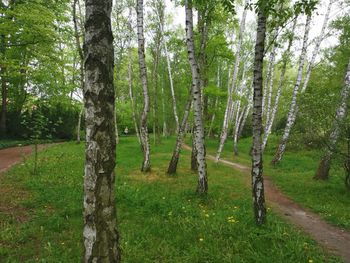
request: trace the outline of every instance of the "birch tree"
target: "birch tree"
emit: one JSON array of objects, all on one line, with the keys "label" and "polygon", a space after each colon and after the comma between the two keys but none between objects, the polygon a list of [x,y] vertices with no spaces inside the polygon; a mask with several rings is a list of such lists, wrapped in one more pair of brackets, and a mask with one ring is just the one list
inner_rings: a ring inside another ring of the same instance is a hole
[{"label": "birch tree", "polygon": [[171,160],[168,167],[167,173],[170,174],[175,174],[177,169],[177,166],[181,149],[181,148],[186,130],[188,119],[190,112],[193,98],[192,96],[192,92],[191,90],[190,95],[190,96],[186,104],[186,106],[183,115],[182,120],[177,133],[177,137],[176,142]]},{"label": "birch tree", "polygon": [[261,145],[262,119],[263,79],[262,74],[266,32],[266,21],[267,19],[265,15],[264,4],[267,5],[265,2],[261,2],[258,11],[258,22],[256,39],[254,63],[254,68],[253,83],[254,87],[253,104],[253,136],[252,159],[252,168],[251,172],[252,180],[252,186],[253,206],[256,224],[260,225],[264,223],[266,219],[266,213],[264,191],[263,169]]},{"label": "birch tree", "polygon": [[147,73],[145,57],[145,43],[143,27],[143,0],[137,0],[137,21],[138,43],[139,69],[140,73],[140,77],[142,85],[144,102],[143,110],[141,115],[140,128],[140,135],[142,147],[143,155],[143,161],[141,169],[142,172],[147,172],[151,170],[150,161],[150,148],[148,131],[147,124],[147,119],[150,108],[149,96],[148,92]]},{"label": "birch tree", "polygon": [[350,90],[350,60],[349,60],[344,80],[344,85],[341,94],[340,103],[337,109],[331,133],[330,132],[328,147],[325,153],[320,162],[316,173],[313,179],[327,180],[329,176],[329,172],[331,164],[331,160],[333,155],[340,132],[340,124],[346,116],[348,102]]},{"label": "birch tree", "polygon": [[271,134],[272,128],[278,108],[279,104],[279,102],[282,90],[285,80],[285,76],[288,62],[290,61],[291,53],[291,49],[294,37],[295,30],[297,23],[297,16],[294,20],[293,25],[288,37],[288,44],[287,48],[284,53],[282,59],[282,65],[281,72],[274,101],[274,105],[269,116],[266,121],[266,124],[263,138],[262,147],[262,151],[264,151],[266,147],[269,135]]},{"label": "birch tree", "polygon": [[129,96],[131,104],[132,116],[134,124],[135,131],[138,139],[138,142],[141,144],[139,129],[137,122],[136,107],[134,98],[133,87],[133,80],[132,75],[133,71],[132,64],[133,59],[132,58],[132,39],[133,31],[131,19],[132,11],[131,13],[131,9],[129,6],[129,11],[128,28],[129,32],[128,33],[128,78]]},{"label": "birch tree", "polygon": [[116,157],[115,121],[114,117],[115,97],[115,91],[113,83],[113,66],[114,62],[113,39],[111,28],[111,16],[112,0],[86,0],[85,45],[85,87],[84,91],[86,124],[86,138],[84,192],[84,227],[83,231],[84,243],[84,253],[83,262],[120,262],[120,251],[118,247],[118,234],[116,226],[116,211],[114,190],[115,177],[114,172]]},{"label": "birch tree", "polygon": [[204,132],[203,122],[202,115],[201,94],[199,72],[198,65],[195,56],[195,50],[193,36],[193,21],[192,4],[192,0],[185,0],[186,24],[186,41],[188,53],[188,58],[191,69],[192,79],[193,106],[194,110],[195,134],[194,141],[195,139],[195,145],[197,152],[198,177],[197,193],[207,193],[208,189],[207,174],[207,170],[205,157]]},{"label": "birch tree", "polygon": [[243,39],[245,29],[245,25],[247,12],[246,6],[249,2],[249,0],[245,1],[244,9],[242,17],[240,24],[240,28],[237,47],[235,55],[236,59],[235,60],[235,64],[233,72],[232,80],[228,95],[224,118],[223,125],[220,137],[220,141],[216,156],[215,159],[217,163],[220,158],[220,156],[222,152],[225,142],[227,138],[229,122],[229,116],[233,106],[232,94],[234,90],[236,84],[241,56],[241,50]]},{"label": "birch tree", "polygon": [[296,80],[293,91],[291,105],[290,103],[290,108],[288,113],[286,126],[281,140],[273,160],[272,159],[272,164],[276,164],[281,161],[285,151],[286,146],[290,133],[295,121],[297,114],[297,99],[302,78],[304,65],[307,49],[308,40],[310,28],[311,20],[311,15],[307,15],[303,40],[302,51],[299,60],[299,66]]},{"label": "birch tree", "polygon": [[[74,28],[74,32],[76,47],[79,56],[80,76],[80,90],[83,91],[84,87],[84,66],[83,68],[84,62],[84,57],[82,48],[81,43],[81,36],[82,36],[84,40],[84,35],[83,30],[81,26],[82,24],[80,20],[80,30],[79,27],[77,11],[77,5],[79,5],[79,0],[74,0],[72,6],[72,12]],[[79,113],[78,119],[77,130],[77,143],[80,143],[81,138],[80,137],[81,124],[81,120],[83,113],[83,107],[82,107]]]},{"label": "birch tree", "polygon": [[321,43],[324,38],[324,35],[329,19],[331,8],[335,0],[329,0],[328,6],[326,11],[323,23],[320,34],[319,35],[316,39],[316,41],[312,56],[312,57],[309,63],[306,71],[306,75],[304,81],[302,89],[302,93],[306,90],[310,77],[312,71],[315,65],[316,58],[319,52],[320,47]]},{"label": "birch tree", "polygon": [[177,112],[177,106],[173,81],[172,70],[171,65],[170,54],[169,56],[167,41],[165,37],[164,22],[164,7],[162,4],[163,8],[162,10],[158,10],[157,15],[161,33],[162,37],[161,40],[163,45],[164,51],[166,58],[167,67],[169,79],[171,93],[172,101],[172,105],[174,117],[176,124],[176,129],[178,132],[179,128],[179,120]]}]

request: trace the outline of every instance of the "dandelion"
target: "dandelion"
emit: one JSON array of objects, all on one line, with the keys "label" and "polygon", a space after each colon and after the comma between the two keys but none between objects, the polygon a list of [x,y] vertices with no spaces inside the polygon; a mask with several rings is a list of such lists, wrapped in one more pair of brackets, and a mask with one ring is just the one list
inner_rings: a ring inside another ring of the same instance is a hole
[{"label": "dandelion", "polygon": [[311,259],[308,260],[309,263],[313,263],[313,260]]},{"label": "dandelion", "polygon": [[203,238],[199,238],[199,240],[201,243],[204,239]]},{"label": "dandelion", "polygon": [[205,217],[209,217],[209,214],[205,214]]},{"label": "dandelion", "polygon": [[162,199],[164,200],[165,198],[163,195]]}]

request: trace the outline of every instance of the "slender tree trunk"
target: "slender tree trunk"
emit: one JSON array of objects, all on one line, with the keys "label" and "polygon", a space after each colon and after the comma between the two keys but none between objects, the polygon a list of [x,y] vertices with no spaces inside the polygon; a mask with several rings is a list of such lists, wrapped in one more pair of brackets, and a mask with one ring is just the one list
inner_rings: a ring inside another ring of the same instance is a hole
[{"label": "slender tree trunk", "polygon": [[[266,116],[266,120],[267,120],[268,110],[267,111],[268,105],[267,101],[268,102],[269,93],[269,86],[271,79],[273,82],[273,73],[274,69],[275,55],[277,47],[276,39],[278,35],[278,28],[275,28],[273,34],[272,38],[273,38],[275,42],[274,42],[272,50],[271,49],[266,76],[263,91],[263,99],[262,103],[263,113],[263,117]],[[270,97],[270,102],[271,100],[271,95]]]},{"label": "slender tree trunk", "polygon": [[[218,106],[219,101],[218,97],[216,97],[214,107],[214,112],[213,112],[209,128],[208,132],[207,137],[210,137],[212,132],[212,127],[213,127],[216,115],[216,111]],[[220,74],[220,66],[218,66],[217,75],[217,86],[220,90],[221,83]]]},{"label": "slender tree trunk", "polygon": [[270,55],[270,65],[271,63],[270,73],[268,77],[267,87],[266,85],[265,88],[267,91],[267,97],[266,99],[267,101],[265,114],[266,118],[265,126],[266,128],[267,124],[269,121],[271,113],[271,108],[272,94],[274,77],[275,59],[276,52],[277,48],[277,43],[276,43],[273,48]]},{"label": "slender tree trunk", "polygon": [[207,193],[208,189],[207,174],[207,170],[205,156],[206,155],[204,141],[204,131],[202,115],[201,95],[199,74],[198,65],[195,58],[195,52],[193,36],[193,23],[192,4],[192,0],[185,0],[186,20],[186,39],[188,54],[188,58],[191,69],[192,77],[193,104],[194,111],[195,133],[195,146],[197,151],[197,155],[198,175],[199,176],[197,190],[198,193]]},{"label": "slender tree trunk", "polygon": [[173,112],[176,124],[176,129],[178,132],[179,128],[179,120],[177,112],[177,106],[174,88],[173,81],[171,65],[170,57],[168,51],[167,43],[165,38],[164,29],[164,22],[159,21],[160,23],[160,27],[162,35],[162,40],[165,54],[166,58],[168,73],[169,77],[170,87],[172,99]]},{"label": "slender tree trunk", "polygon": [[141,170],[143,172],[147,172],[151,170],[150,161],[150,148],[148,132],[147,121],[147,117],[150,109],[147,79],[147,72],[145,58],[145,44],[143,28],[143,0],[137,0],[137,18],[138,40],[138,50],[139,60],[140,76],[142,84],[144,101],[144,105],[142,114],[141,118],[140,131],[140,136],[142,145],[143,157],[143,162]]},{"label": "slender tree trunk", "polygon": [[290,50],[293,42],[295,29],[297,24],[297,19],[295,19],[293,23],[291,34],[288,41],[288,46],[283,56],[283,62],[278,86],[273,108],[269,117],[267,120],[267,122],[264,133],[262,147],[262,151],[264,151],[266,147],[269,135],[271,134],[273,123],[274,122],[278,107],[283,85],[284,85],[285,79],[285,75],[288,62],[290,59],[291,54]]},{"label": "slender tree trunk", "polygon": [[262,117],[263,76],[262,78],[264,52],[266,29],[266,17],[262,10],[259,10],[258,15],[258,23],[256,40],[254,64],[254,75],[253,80],[254,84],[253,111],[253,139],[252,162],[252,169],[251,173],[252,177],[252,187],[253,205],[256,223],[260,225],[264,223],[266,219],[266,213],[264,191],[263,168],[261,145]]},{"label": "slender tree trunk", "polygon": [[84,49],[85,55],[86,85],[84,90],[86,125],[86,150],[84,186],[84,253],[83,262],[120,262],[120,251],[118,245],[118,234],[116,226],[116,209],[114,191],[115,177],[114,172],[116,157],[115,124],[114,114],[115,100],[115,91],[113,83],[113,64],[114,60],[113,39],[111,28],[111,19],[112,0],[86,0],[86,21],[85,25],[86,33]]},{"label": "slender tree trunk", "polygon": [[[73,16],[74,32],[76,48],[78,52],[79,57],[80,73],[80,88],[83,93],[84,91],[84,77],[85,79],[84,72],[84,56],[82,47],[80,39],[82,33],[83,37],[85,37],[83,32],[79,32],[79,30],[77,14],[76,6],[79,5],[79,0],[75,0],[73,1],[72,10]],[[82,110],[79,115],[78,123],[77,127],[78,131],[77,132],[77,143],[79,144],[81,139],[80,136],[81,122]]]},{"label": "slender tree trunk", "polygon": [[187,102],[186,105],[185,110],[183,114],[182,120],[177,134],[177,138],[174,151],[170,162],[168,168],[167,173],[170,174],[175,174],[177,169],[177,166],[181,149],[182,144],[186,131],[187,123],[191,108],[192,100],[192,93],[191,91],[190,97]]},{"label": "slender tree trunk", "polygon": [[343,88],[341,92],[341,96],[340,103],[337,109],[335,119],[331,133],[329,138],[329,142],[328,147],[323,157],[320,162],[316,173],[313,179],[327,180],[329,176],[329,171],[330,169],[332,156],[335,150],[336,145],[340,132],[340,126],[346,115],[349,96],[350,90],[350,60],[349,60],[346,73],[344,80],[344,84]]},{"label": "slender tree trunk", "polygon": [[287,119],[287,123],[285,128],[284,133],[275,155],[273,161],[272,159],[272,164],[276,164],[280,162],[284,154],[286,146],[290,133],[291,129],[294,125],[297,113],[297,98],[302,78],[303,70],[306,54],[309,34],[311,21],[311,17],[309,14],[306,21],[305,30],[303,41],[303,45],[301,54],[299,62],[299,67],[297,75],[296,83],[295,84],[290,107]]},{"label": "slender tree trunk", "polygon": [[306,71],[306,75],[301,92],[304,93],[308,85],[308,84],[312,70],[313,70],[316,58],[317,54],[318,55],[321,43],[324,37],[324,33],[326,29],[329,19],[331,8],[335,0],[329,0],[329,2],[326,13],[324,19],[321,31],[319,36],[317,37],[315,47],[313,52],[312,57],[309,63]]},{"label": "slender tree trunk", "polygon": [[[135,132],[137,136],[139,144],[141,145],[141,141],[137,121],[136,109],[135,104],[133,92],[133,80],[132,73],[133,75],[132,62],[132,48],[131,44],[132,34],[132,29],[131,20],[129,20],[128,23],[128,28],[129,32],[128,39],[128,80],[129,92],[129,96],[131,103],[132,117],[133,119]],[[131,18],[131,7],[129,10],[129,18]]]},{"label": "slender tree trunk", "polygon": [[[166,118],[165,109],[165,98],[164,85],[165,85],[163,80],[163,83],[161,87],[162,103],[162,116],[163,122],[162,133],[163,137],[167,137],[168,133],[167,128]],[[164,81],[165,79],[163,76]],[[164,76],[166,74],[162,75]]]},{"label": "slender tree trunk", "polygon": [[215,158],[217,163],[220,158],[221,153],[223,149],[227,137],[229,122],[229,116],[233,106],[232,95],[234,91],[236,84],[238,74],[241,55],[241,49],[244,35],[246,18],[247,12],[246,6],[249,2],[249,0],[246,0],[242,18],[240,25],[239,39],[235,56],[236,57],[234,69],[233,73],[231,86],[228,93],[227,103],[225,111],[224,122],[223,120],[223,125],[220,137],[220,141],[216,156]]}]

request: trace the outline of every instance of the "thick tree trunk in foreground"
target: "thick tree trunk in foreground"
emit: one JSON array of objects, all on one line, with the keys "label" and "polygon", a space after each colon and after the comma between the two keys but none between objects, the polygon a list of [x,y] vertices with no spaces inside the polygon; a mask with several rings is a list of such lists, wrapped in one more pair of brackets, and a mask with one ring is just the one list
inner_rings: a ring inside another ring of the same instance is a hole
[{"label": "thick tree trunk in foreground", "polygon": [[283,62],[281,70],[281,73],[275,98],[274,105],[267,121],[265,128],[262,145],[262,151],[264,151],[266,147],[269,135],[271,134],[273,124],[277,111],[282,90],[285,80],[285,75],[288,62],[290,59],[291,54],[290,50],[293,42],[295,29],[297,24],[297,19],[295,19],[293,23],[291,34],[288,40],[288,46],[286,51],[284,52],[283,57]]},{"label": "thick tree trunk in foreground", "polygon": [[316,58],[319,52],[320,46],[324,36],[324,33],[326,29],[328,22],[331,9],[332,6],[335,0],[330,0],[328,5],[326,13],[324,19],[321,31],[319,36],[317,37],[315,47],[313,52],[312,57],[309,63],[306,72],[306,76],[303,85],[302,89],[302,93],[306,90],[311,74],[312,70],[313,70]]},{"label": "thick tree trunk in foreground", "polygon": [[340,132],[340,125],[343,120],[346,116],[347,106],[350,90],[350,60],[349,60],[346,73],[344,80],[344,85],[341,94],[341,100],[338,108],[336,112],[335,121],[334,120],[332,131],[330,135],[329,140],[328,148],[325,154],[321,160],[318,167],[317,171],[313,179],[327,180],[329,176],[329,172],[331,163],[331,159],[335,149],[336,145]]},{"label": "thick tree trunk in foreground", "polygon": [[116,226],[116,211],[114,190],[115,177],[114,172],[116,157],[115,124],[114,114],[115,100],[115,91],[113,83],[113,64],[114,60],[113,39],[111,28],[111,18],[112,0],[86,0],[86,20],[85,27],[86,31],[84,52],[85,56],[85,87],[84,91],[86,126],[86,152],[84,186],[84,255],[83,262],[120,262],[120,251],[118,245],[118,234]]},{"label": "thick tree trunk in foreground", "polygon": [[272,159],[272,164],[276,164],[280,162],[284,154],[287,142],[288,141],[291,129],[294,125],[297,113],[297,99],[302,78],[303,71],[306,54],[311,21],[311,16],[307,16],[303,41],[303,45],[300,57],[298,70],[297,77],[293,92],[292,99],[287,119],[287,123],[281,140],[273,160]]},{"label": "thick tree trunk in foreground", "polygon": [[150,161],[150,148],[148,131],[147,124],[147,117],[150,109],[148,89],[147,76],[146,64],[145,59],[145,44],[143,26],[143,0],[137,0],[137,18],[138,40],[138,50],[139,60],[140,76],[142,84],[143,91],[144,103],[143,111],[141,116],[140,131],[140,136],[142,145],[143,157],[143,162],[141,170],[143,172],[147,172],[151,170]]},{"label": "thick tree trunk in foreground", "polygon": [[232,94],[234,91],[236,85],[239,68],[240,61],[241,57],[241,49],[243,41],[247,11],[246,5],[250,2],[246,0],[245,3],[242,19],[240,25],[239,39],[238,41],[237,48],[235,56],[236,57],[235,64],[233,72],[232,81],[231,85],[229,89],[226,108],[225,110],[225,114],[224,118],[223,125],[220,137],[220,141],[216,156],[216,161],[217,163],[220,158],[220,156],[222,151],[224,147],[225,142],[227,138],[229,122],[230,117],[229,116],[232,110],[233,104],[232,98]]},{"label": "thick tree trunk in foreground", "polygon": [[178,131],[177,138],[174,151],[170,162],[168,168],[167,173],[170,174],[175,174],[177,169],[177,166],[181,149],[182,144],[186,130],[188,118],[191,109],[192,101],[192,94],[190,94],[190,97],[187,102],[180,126]]},{"label": "thick tree trunk in foreground", "polygon": [[193,102],[195,129],[195,145],[197,152],[198,180],[197,192],[202,193],[207,193],[208,189],[207,176],[207,170],[205,156],[206,155],[204,141],[204,131],[202,115],[201,95],[199,74],[198,65],[195,58],[195,52],[193,36],[193,23],[192,4],[192,0],[185,0],[186,20],[186,40],[188,52],[188,57],[192,75],[192,82]]},{"label": "thick tree trunk in foreground", "polygon": [[253,85],[254,85],[253,108],[253,139],[252,162],[252,169],[251,173],[252,177],[252,185],[253,205],[256,223],[260,225],[264,223],[266,219],[266,213],[264,191],[263,170],[263,166],[261,146],[262,118],[263,77],[262,79],[263,66],[264,50],[266,31],[266,18],[263,11],[259,10],[258,17],[258,25],[257,32],[255,49]]}]

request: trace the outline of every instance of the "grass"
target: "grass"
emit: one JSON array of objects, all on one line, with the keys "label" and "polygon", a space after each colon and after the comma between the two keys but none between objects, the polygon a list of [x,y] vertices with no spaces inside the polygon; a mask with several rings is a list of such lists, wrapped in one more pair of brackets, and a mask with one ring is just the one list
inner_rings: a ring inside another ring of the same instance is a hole
[{"label": "grass", "polygon": [[[116,188],[116,198],[123,262],[141,263],[154,262],[219,262],[291,262],[342,262],[337,258],[330,256],[312,240],[294,227],[288,224],[270,210],[268,216],[268,223],[261,227],[257,227],[252,217],[251,194],[244,181],[244,175],[224,166],[217,166],[208,161],[209,181],[209,195],[200,197],[194,193],[198,177],[189,170],[189,151],[184,151],[179,164],[178,174],[173,177],[166,176],[165,172],[174,142],[172,139],[163,140],[163,144],[152,148],[152,173],[145,175],[139,172],[142,158],[137,140],[132,137],[122,137],[117,149]],[[24,164],[16,166],[1,178],[1,196],[6,195],[5,201],[0,201],[0,207],[6,207],[0,214],[0,262],[80,262],[82,251],[82,196],[84,146],[73,143],[65,143],[44,150],[39,156],[40,163],[38,175],[30,176],[31,158]]]},{"label": "grass", "polygon": [[[350,192],[347,191],[344,184],[344,171],[341,165],[335,161],[330,172],[330,178],[327,182],[312,180],[321,157],[321,152],[318,150],[311,150],[291,149],[291,145],[287,145],[287,150],[281,162],[274,167],[270,163],[273,157],[279,141],[276,136],[272,136],[264,154],[264,173],[272,178],[274,183],[286,194],[298,203],[306,207],[319,214],[324,219],[333,224],[344,228],[350,230],[350,216],[349,212],[350,202]],[[223,158],[247,165],[251,165],[251,158],[248,154],[251,146],[251,138],[245,138],[240,141],[238,146],[239,152],[238,156],[233,156],[232,142],[227,141],[222,157]],[[215,154],[218,145],[217,140],[209,140],[207,144],[207,150],[209,154]]]},{"label": "grass", "polygon": [[[1,139],[0,142],[0,149],[3,149],[11,147],[20,146],[30,145],[34,143],[33,142],[32,140],[16,139]],[[38,142],[42,144],[45,143],[50,143],[54,141],[52,140],[47,139],[45,140],[43,139]]]}]

